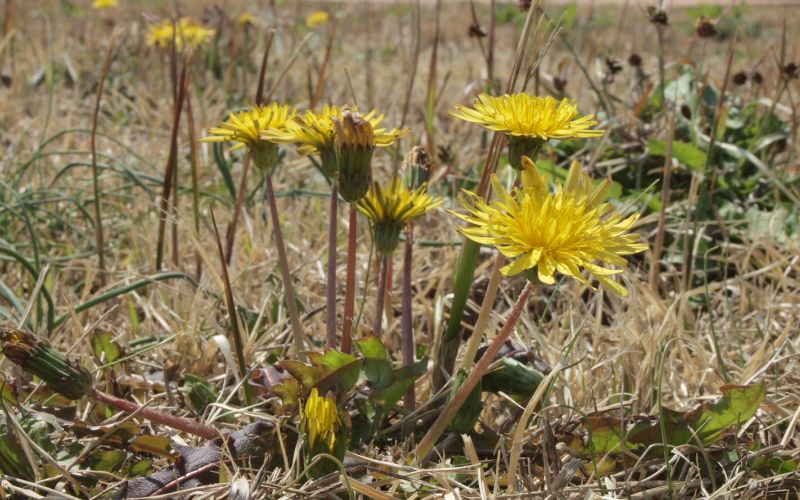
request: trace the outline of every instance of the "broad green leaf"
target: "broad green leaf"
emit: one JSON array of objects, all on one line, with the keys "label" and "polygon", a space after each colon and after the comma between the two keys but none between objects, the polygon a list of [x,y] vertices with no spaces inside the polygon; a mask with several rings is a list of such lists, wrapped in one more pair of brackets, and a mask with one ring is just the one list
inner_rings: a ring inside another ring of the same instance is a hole
[{"label": "broad green leaf", "polygon": [[15,438],[7,433],[0,436],[0,471],[5,475],[22,478],[29,480],[34,480],[34,475],[29,463],[25,456],[23,450]]},{"label": "broad green leaf", "polygon": [[[672,153],[674,158],[692,170],[697,171],[702,171],[705,167],[707,154],[690,144],[679,141],[673,141],[672,146]],[[666,156],[666,143],[662,140],[651,139],[648,143],[648,147],[650,155],[655,156]]]},{"label": "broad green leaf", "polygon": [[97,471],[113,472],[119,469],[127,457],[127,452],[119,450],[111,450],[107,451],[98,451],[94,452],[88,457],[87,462],[89,469]]},{"label": "broad green leaf", "polygon": [[122,355],[122,351],[119,345],[113,341],[113,336],[110,332],[98,331],[92,336],[91,341],[92,348],[95,356],[105,364],[114,362]]},{"label": "broad green leaf", "polygon": [[[747,386],[725,386],[721,388],[722,396],[716,403],[704,403],[693,410],[685,413],[665,409],[665,424],[667,444],[674,446],[694,444],[710,445],[719,439],[723,433],[734,426],[743,424],[753,416],[766,395],[766,387],[760,384]],[[577,454],[587,456],[592,454],[621,453],[623,449],[632,450],[643,449],[648,446],[663,443],[661,425],[657,417],[642,416],[624,420],[612,415],[596,415],[584,418],[583,426],[586,431],[585,435],[575,435],[567,439],[567,445]]]},{"label": "broad green leaf", "polygon": [[152,473],[153,460],[149,459],[144,459],[142,460],[136,461],[129,464],[123,469],[123,474],[127,477],[131,477],[144,476]]},{"label": "broad green leaf", "polygon": [[141,435],[135,437],[129,441],[130,449],[135,452],[145,452],[167,458],[173,458],[172,446],[169,438],[165,436],[145,435]]},{"label": "broad green leaf", "polygon": [[357,345],[364,357],[363,362],[364,372],[369,382],[376,388],[384,388],[391,382],[392,376],[392,370],[387,352],[384,345],[376,335],[371,334],[366,337],[356,342]]}]

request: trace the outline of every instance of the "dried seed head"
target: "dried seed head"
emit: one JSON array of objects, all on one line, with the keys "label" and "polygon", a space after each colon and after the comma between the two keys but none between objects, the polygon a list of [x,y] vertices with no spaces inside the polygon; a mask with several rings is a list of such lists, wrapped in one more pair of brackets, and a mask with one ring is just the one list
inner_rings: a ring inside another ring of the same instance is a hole
[{"label": "dried seed head", "polygon": [[751,74],[750,78],[752,83],[756,85],[762,85],[764,82],[764,78],[762,74],[757,70],[754,70]]},{"label": "dried seed head", "polygon": [[739,71],[741,72],[738,72],[732,76],[732,81],[735,85],[740,86],[741,86],[747,83],[748,76],[747,75],[744,71]]},{"label": "dried seed head", "polygon": [[717,33],[716,27],[716,23],[710,19],[702,15],[695,23],[695,30],[698,37],[703,38],[713,38]]},{"label": "dried seed head", "polygon": [[668,14],[665,9],[660,8],[653,6],[647,6],[647,12],[650,22],[656,25],[661,26],[668,26],[669,22]]},{"label": "dried seed head", "polygon": [[781,68],[781,72],[785,79],[797,79],[800,75],[800,66],[793,62],[790,62]]},{"label": "dried seed head", "polygon": [[635,67],[640,67],[642,63],[642,59],[641,56],[636,53],[634,53],[629,56],[628,62],[630,66]]},{"label": "dried seed head", "polygon": [[562,78],[556,75],[553,79],[553,84],[556,91],[560,93],[563,93],[565,89],[568,82],[566,78]]},{"label": "dried seed head", "polygon": [[532,4],[532,0],[517,0],[517,5],[520,10],[524,12],[528,11],[531,8]]},{"label": "dried seed head", "polygon": [[483,38],[487,36],[486,30],[476,22],[474,22],[469,26],[468,33],[469,37],[474,38]]},{"label": "dried seed head", "polygon": [[69,360],[59,352],[54,349],[46,342],[39,339],[30,332],[13,328],[0,327],[0,338],[3,354],[11,361],[26,371],[41,378],[54,391],[70,399],[79,399],[89,394],[92,389],[92,378],[88,371],[77,363]]}]

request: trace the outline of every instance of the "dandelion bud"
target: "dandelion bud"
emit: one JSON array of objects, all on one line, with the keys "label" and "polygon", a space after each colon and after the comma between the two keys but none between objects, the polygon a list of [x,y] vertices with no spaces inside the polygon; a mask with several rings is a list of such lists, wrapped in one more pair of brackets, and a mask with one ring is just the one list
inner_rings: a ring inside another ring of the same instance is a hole
[{"label": "dandelion bud", "polygon": [[335,147],[339,173],[339,192],[347,202],[355,203],[367,193],[371,180],[371,161],[375,145],[373,128],[369,121],[365,120],[357,113],[345,111],[340,119],[334,119],[335,131]]},{"label": "dandelion bud", "polygon": [[431,166],[432,166],[430,158],[425,148],[421,146],[414,146],[407,154],[403,162],[407,177],[406,185],[411,189],[415,189],[428,182]]},{"label": "dandelion bud", "polygon": [[69,399],[75,400],[87,395],[92,389],[92,378],[88,371],[78,364],[69,360],[63,355],[29,332],[12,328],[0,327],[0,338],[3,354],[11,361],[26,371],[41,378],[54,391]]},{"label": "dandelion bud", "polygon": [[714,37],[717,33],[716,27],[714,22],[705,16],[701,16],[696,22],[695,27],[696,34],[701,38],[710,38]]},{"label": "dandelion bud", "polygon": [[647,8],[647,12],[650,22],[656,25],[661,26],[668,26],[669,22],[668,16],[666,10],[654,6],[650,6]]}]

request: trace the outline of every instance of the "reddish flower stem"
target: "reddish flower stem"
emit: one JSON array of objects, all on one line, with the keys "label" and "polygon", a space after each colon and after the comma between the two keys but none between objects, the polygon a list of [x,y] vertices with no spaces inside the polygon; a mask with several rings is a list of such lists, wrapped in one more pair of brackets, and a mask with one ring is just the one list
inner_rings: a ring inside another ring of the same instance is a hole
[{"label": "reddish flower stem", "polygon": [[335,348],[337,344],[336,319],[336,290],[337,274],[336,270],[337,260],[337,233],[338,211],[338,186],[334,180],[331,187],[331,196],[329,212],[328,253],[326,292],[327,328],[327,347],[331,348]]},{"label": "reddish flower stem", "polygon": [[375,335],[380,336],[382,332],[382,323],[384,311],[384,306],[386,295],[389,261],[390,256],[387,254],[382,254],[380,257],[380,266],[377,297],[376,302],[375,316],[372,330]]},{"label": "reddish flower stem", "polygon": [[345,353],[350,353],[352,341],[352,331],[355,303],[355,275],[356,253],[357,231],[357,210],[356,205],[351,203],[349,217],[348,242],[346,280],[345,298],[343,324],[341,350]]},{"label": "reddish flower stem", "polygon": [[207,425],[184,418],[175,416],[158,410],[141,406],[137,404],[100,391],[93,389],[89,396],[96,401],[106,404],[126,413],[134,413],[143,418],[152,422],[159,424],[200,437],[210,440],[215,439],[221,435],[217,430]]}]

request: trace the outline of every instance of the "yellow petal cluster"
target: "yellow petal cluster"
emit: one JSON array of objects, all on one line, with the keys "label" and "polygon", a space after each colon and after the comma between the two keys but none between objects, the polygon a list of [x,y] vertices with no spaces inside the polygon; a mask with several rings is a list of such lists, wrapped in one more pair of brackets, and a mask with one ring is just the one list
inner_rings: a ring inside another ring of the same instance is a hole
[{"label": "yellow petal cluster", "polygon": [[444,198],[430,196],[426,191],[428,186],[424,185],[414,191],[410,191],[404,186],[399,177],[394,177],[387,188],[382,188],[375,182],[369,191],[358,203],[358,210],[372,221],[374,229],[376,245],[379,251],[384,254],[391,253],[397,246],[400,233],[408,222],[443,204]]},{"label": "yellow petal cluster", "polygon": [[92,6],[93,9],[100,10],[117,6],[118,4],[118,0],[94,0]]},{"label": "yellow petal cluster", "polygon": [[461,200],[468,213],[454,213],[470,225],[459,230],[475,242],[494,246],[512,261],[501,269],[504,275],[514,275],[524,272],[543,283],[550,284],[555,283],[554,272],[572,277],[587,286],[591,286],[581,273],[584,268],[598,281],[614,293],[623,296],[627,295],[627,290],[611,278],[622,269],[612,269],[604,266],[625,266],[624,256],[644,251],[648,246],[641,242],[638,234],[628,232],[639,217],[638,212],[624,219],[604,199],[611,184],[607,179],[596,186],[577,161],[573,163],[564,185],[556,183],[554,192],[549,189],[546,178],[540,174],[531,160],[524,156],[521,186],[507,192],[494,175],[492,181],[497,200],[488,203],[473,193],[466,192],[467,197]]},{"label": "yellow petal cluster", "polygon": [[359,211],[369,218],[375,224],[391,222],[403,225],[423,215],[427,212],[442,205],[445,199],[438,197],[433,197],[426,192],[428,186],[424,185],[412,192],[405,188],[399,177],[394,177],[387,188],[381,188],[378,183],[374,183],[366,196],[359,201],[358,206]]},{"label": "yellow petal cluster", "polygon": [[306,19],[306,25],[310,30],[318,26],[325,24],[329,21],[329,14],[325,11],[318,10],[310,14]]},{"label": "yellow petal cluster", "polygon": [[208,129],[211,136],[203,138],[203,142],[223,142],[230,141],[238,143],[231,149],[238,149],[244,147],[249,147],[266,140],[262,137],[266,132],[283,131],[295,112],[290,106],[275,103],[262,106],[258,106],[239,112],[230,113],[227,120],[218,127]]},{"label": "yellow petal cluster", "polygon": [[303,424],[309,448],[313,448],[318,439],[325,443],[329,451],[333,450],[336,440],[336,434],[339,429],[341,422],[335,402],[332,397],[321,397],[318,392],[317,388],[313,388],[305,404],[303,415]]},{"label": "yellow petal cluster", "polygon": [[241,26],[254,25],[256,24],[256,18],[253,14],[245,12],[240,15],[237,19],[237,24]]},{"label": "yellow petal cluster", "polygon": [[496,96],[481,94],[470,107],[457,104],[456,111],[449,113],[454,117],[477,124],[491,130],[503,132],[511,136],[534,138],[546,141],[552,139],[587,138],[603,136],[604,131],[592,129],[597,123],[593,115],[578,116],[579,114],[576,103],[570,99],[557,100],[550,96],[540,97],[522,93],[508,95]]},{"label": "yellow petal cluster", "polygon": [[296,112],[290,106],[275,103],[262,106],[258,106],[242,111],[229,114],[228,119],[218,127],[213,127],[209,129],[210,136],[202,138],[202,142],[234,142],[233,150],[248,147],[254,163],[261,170],[268,171],[275,166],[278,158],[278,146],[273,142],[262,138],[262,133],[271,130],[282,130]]},{"label": "yellow petal cluster", "polygon": [[192,50],[196,49],[205,44],[214,36],[215,30],[206,27],[187,18],[182,18],[175,22],[170,19],[166,19],[159,24],[151,26],[147,34],[146,44],[150,46],[155,46],[159,48],[169,48],[174,39],[177,50],[182,50],[184,47]]},{"label": "yellow petal cluster", "polygon": [[345,112],[350,112],[359,115],[372,126],[372,141],[375,147],[385,147],[390,145],[407,133],[408,129],[394,129],[388,130],[379,126],[385,116],[373,110],[364,115],[360,115],[357,106],[338,106],[325,104],[320,112],[310,110],[301,115],[295,116],[283,130],[271,130],[264,133],[264,137],[275,142],[299,144],[298,152],[304,155],[319,154],[334,147],[335,126],[334,122],[337,120],[341,121]]}]

